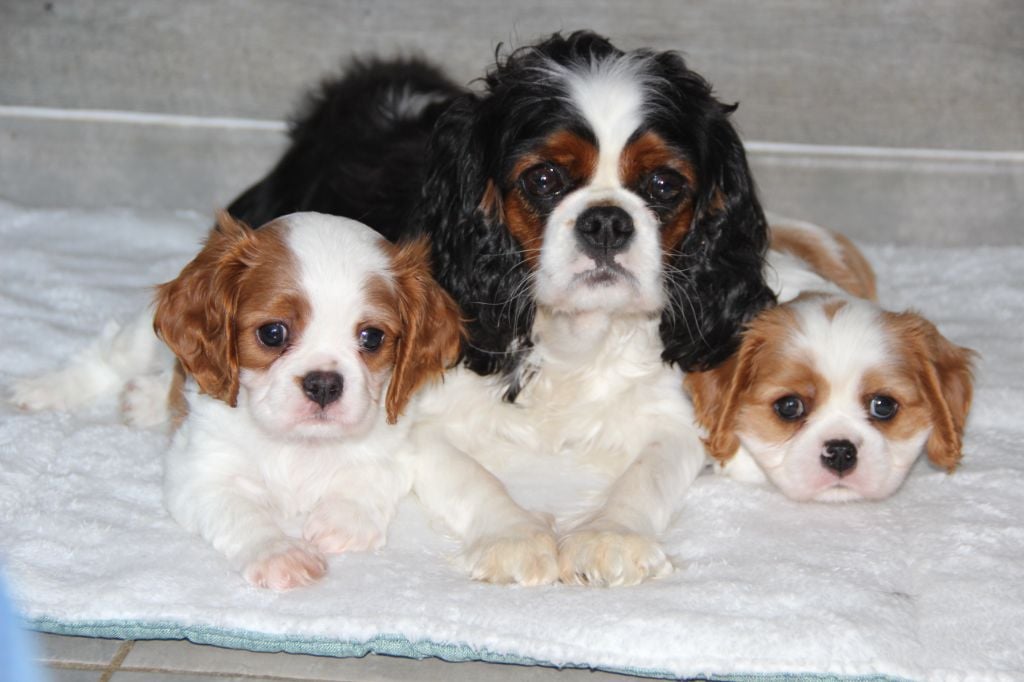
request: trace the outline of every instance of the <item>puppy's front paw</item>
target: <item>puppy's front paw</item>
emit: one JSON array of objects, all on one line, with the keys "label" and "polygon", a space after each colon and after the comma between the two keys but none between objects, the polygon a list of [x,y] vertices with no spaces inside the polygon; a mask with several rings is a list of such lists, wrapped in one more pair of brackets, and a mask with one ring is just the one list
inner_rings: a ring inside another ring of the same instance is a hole
[{"label": "puppy's front paw", "polygon": [[555,537],[547,527],[538,524],[515,526],[502,532],[484,536],[466,547],[462,558],[473,579],[487,582],[504,584],[515,583],[529,586],[551,584],[558,579],[557,548]]},{"label": "puppy's front paw", "polygon": [[610,587],[632,585],[671,573],[673,568],[659,543],[652,538],[619,528],[583,527],[573,531],[561,539],[559,546],[559,572],[562,583]]},{"label": "puppy's front paw", "polygon": [[166,422],[169,416],[169,395],[170,379],[168,374],[163,373],[137,377],[126,384],[121,395],[121,406],[122,418],[126,425],[141,428],[147,428],[157,426]]},{"label": "puppy's front paw", "polygon": [[386,541],[386,521],[379,519],[379,515],[351,501],[345,500],[335,500],[328,502],[323,502],[311,512],[306,522],[303,533],[304,537],[324,554],[337,554],[345,552],[375,550],[383,547]]},{"label": "puppy's front paw", "polygon": [[253,559],[247,562],[242,572],[245,579],[252,585],[279,591],[287,590],[313,583],[324,575],[327,569],[326,561],[322,555],[302,541],[286,538],[269,544],[256,553]]}]

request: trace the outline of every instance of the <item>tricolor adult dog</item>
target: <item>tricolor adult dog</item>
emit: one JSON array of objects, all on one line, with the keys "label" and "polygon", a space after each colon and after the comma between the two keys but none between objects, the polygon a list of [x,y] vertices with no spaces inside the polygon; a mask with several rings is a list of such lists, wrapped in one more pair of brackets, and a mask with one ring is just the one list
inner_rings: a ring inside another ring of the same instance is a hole
[{"label": "tricolor adult dog", "polygon": [[[672,52],[620,51],[595,34],[576,33],[515,51],[487,75],[485,92],[458,97],[438,121],[431,143],[420,225],[432,243],[436,277],[462,307],[470,332],[461,365],[425,395],[415,429],[418,496],[463,538],[466,568],[478,579],[531,584],[555,581],[599,585],[625,585],[666,573],[672,567],[658,540],[704,462],[704,450],[691,420],[692,410],[680,388],[681,370],[710,367],[734,350],[741,325],[773,299],[761,276],[766,229],[740,141],[727,117],[733,108],[716,101],[708,84]],[[529,455],[531,477],[508,494],[502,484],[521,457]],[[539,512],[555,514],[554,526]]]}]

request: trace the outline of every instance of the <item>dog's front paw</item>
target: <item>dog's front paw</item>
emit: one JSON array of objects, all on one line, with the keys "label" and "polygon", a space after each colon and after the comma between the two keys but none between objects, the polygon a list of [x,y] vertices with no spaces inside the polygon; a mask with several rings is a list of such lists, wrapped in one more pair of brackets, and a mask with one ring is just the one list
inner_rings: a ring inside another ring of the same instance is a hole
[{"label": "dog's front paw", "polygon": [[121,406],[122,418],[126,425],[141,428],[153,427],[165,423],[169,417],[169,398],[170,374],[162,373],[137,377],[126,384],[121,395]]},{"label": "dog's front paw", "polygon": [[383,547],[386,541],[386,520],[380,519],[378,514],[351,501],[345,500],[336,500],[328,502],[323,502],[312,511],[306,521],[303,536],[325,554],[336,554],[347,552],[374,550]]},{"label": "dog's front paw", "polygon": [[673,568],[659,543],[652,538],[620,528],[583,526],[563,537],[559,543],[559,572],[562,583],[610,587],[632,585],[671,573]]},{"label": "dog's front paw", "polygon": [[557,544],[554,535],[546,526],[533,524],[512,527],[501,532],[482,537],[466,547],[462,558],[472,578],[480,581],[505,584],[514,583],[530,586],[554,583],[558,579]]},{"label": "dog's front paw", "polygon": [[324,575],[327,569],[326,561],[321,554],[304,542],[287,538],[269,544],[254,553],[254,557],[245,564],[242,572],[245,579],[254,586],[280,591],[292,589],[313,583]]}]

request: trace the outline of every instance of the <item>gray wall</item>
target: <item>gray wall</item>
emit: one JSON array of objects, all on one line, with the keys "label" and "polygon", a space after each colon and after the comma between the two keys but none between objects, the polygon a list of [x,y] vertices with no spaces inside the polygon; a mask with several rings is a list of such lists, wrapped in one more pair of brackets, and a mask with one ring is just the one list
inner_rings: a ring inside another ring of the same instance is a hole
[{"label": "gray wall", "polygon": [[[499,42],[518,45],[555,30],[589,27],[612,36],[621,47],[678,48],[716,87],[721,99],[741,102],[737,117],[768,209],[828,224],[869,242],[1024,243],[1024,226],[1019,216],[1024,197],[1024,3],[1020,0],[773,0],[506,2],[487,0],[31,0],[0,0],[0,196],[27,205],[213,210],[267,170],[284,143],[280,129],[252,122],[283,120],[307,85],[354,53],[419,54],[440,61],[462,82],[482,74]],[[130,119],[109,111],[173,115]]]}]

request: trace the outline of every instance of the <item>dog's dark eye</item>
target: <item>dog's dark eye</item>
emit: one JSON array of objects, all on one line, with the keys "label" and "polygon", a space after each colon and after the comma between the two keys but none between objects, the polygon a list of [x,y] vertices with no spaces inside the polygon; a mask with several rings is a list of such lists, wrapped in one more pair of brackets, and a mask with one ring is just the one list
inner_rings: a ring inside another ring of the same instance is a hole
[{"label": "dog's dark eye", "polygon": [[678,173],[668,170],[660,170],[649,176],[643,188],[644,194],[652,201],[658,204],[669,204],[680,198],[686,187],[686,180]]},{"label": "dog's dark eye", "polygon": [[805,413],[805,407],[803,402],[798,396],[790,395],[779,399],[772,405],[777,415],[782,419],[788,421],[793,421],[802,417]]},{"label": "dog's dark eye", "polygon": [[871,397],[868,404],[869,415],[874,419],[882,421],[886,421],[892,419],[895,415],[898,409],[898,404],[895,399],[884,395],[877,395]]},{"label": "dog's dark eye", "polygon": [[360,331],[359,336],[359,346],[364,350],[372,352],[377,350],[381,347],[385,335],[383,331],[376,328],[368,327]]},{"label": "dog's dark eye", "polygon": [[557,196],[563,191],[567,185],[563,171],[553,164],[539,164],[526,171],[521,177],[521,184],[525,192],[531,196],[537,198],[545,199]]},{"label": "dog's dark eye", "polygon": [[288,329],[285,324],[278,322],[274,322],[262,326],[257,329],[257,336],[260,343],[267,347],[276,348],[283,346],[287,340],[288,336]]}]

